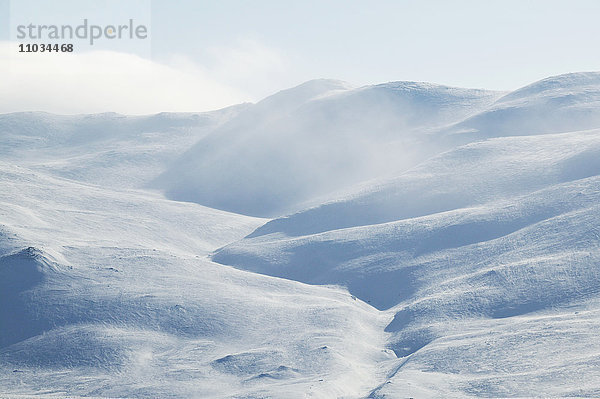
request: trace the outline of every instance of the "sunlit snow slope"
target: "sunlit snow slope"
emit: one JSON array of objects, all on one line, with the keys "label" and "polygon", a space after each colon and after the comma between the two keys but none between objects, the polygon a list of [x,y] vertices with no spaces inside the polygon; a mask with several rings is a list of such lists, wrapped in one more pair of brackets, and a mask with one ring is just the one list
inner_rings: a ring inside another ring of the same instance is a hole
[{"label": "sunlit snow slope", "polygon": [[302,397],[313,389],[317,397],[355,396],[367,392],[381,377],[378,363],[394,356],[385,350],[384,328],[388,318],[340,289],[311,286],[235,270],[212,263],[205,254],[246,234],[264,221],[189,204],[172,202],[127,191],[114,191],[46,176],[2,162],[0,176],[1,231],[0,276],[2,309],[0,313],[0,384],[2,393],[74,395],[112,397],[206,397],[253,396]]}]

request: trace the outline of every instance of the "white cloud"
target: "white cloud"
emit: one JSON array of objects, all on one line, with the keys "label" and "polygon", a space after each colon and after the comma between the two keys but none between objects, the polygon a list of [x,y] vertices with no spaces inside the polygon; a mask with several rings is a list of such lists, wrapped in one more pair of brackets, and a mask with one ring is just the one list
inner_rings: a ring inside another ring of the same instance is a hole
[{"label": "white cloud", "polygon": [[130,54],[106,51],[64,54],[31,53],[19,54],[15,43],[0,42],[0,90],[3,94],[0,98],[0,112],[35,110],[66,114],[114,111],[126,114],[145,114],[166,111],[202,111],[215,109],[238,103],[257,99],[253,87],[263,85],[268,78],[281,72],[285,61],[274,52],[254,42],[244,42],[239,47],[215,49],[215,62],[208,67],[198,65],[183,57],[175,57],[164,63],[159,63]]},{"label": "white cloud", "polygon": [[264,97],[274,92],[298,83],[291,79],[292,75],[289,71],[296,69],[288,59],[289,55],[284,56],[281,51],[268,47],[256,40],[244,38],[238,40],[230,46],[210,46],[206,51],[212,69],[217,78],[231,83],[245,92],[251,93],[260,97]]}]

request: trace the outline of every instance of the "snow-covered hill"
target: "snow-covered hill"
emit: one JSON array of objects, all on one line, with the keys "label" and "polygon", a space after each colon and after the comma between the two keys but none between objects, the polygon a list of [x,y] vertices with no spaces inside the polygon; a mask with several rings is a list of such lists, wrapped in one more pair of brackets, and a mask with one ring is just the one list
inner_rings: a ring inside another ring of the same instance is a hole
[{"label": "snow-covered hill", "polygon": [[458,141],[465,142],[492,137],[566,132],[570,131],[600,128],[600,72],[583,72],[563,75],[552,77],[539,81],[503,96],[486,110],[459,123],[447,130],[445,140],[454,143]]},{"label": "snow-covered hill", "polygon": [[461,146],[432,158],[391,179],[379,179],[363,183],[352,190],[345,190],[340,198],[294,214],[272,220],[251,235],[256,236],[281,231],[290,237],[349,227],[374,224],[427,215],[472,206],[499,199],[532,192],[556,184],[594,176],[600,174],[600,130],[591,130],[561,134],[496,138]]},{"label": "snow-covered hill", "polygon": [[352,89],[337,81],[312,81],[295,88],[278,93],[249,108],[201,140],[177,161],[153,185],[166,190],[170,198],[195,202],[220,209],[259,216],[271,217],[299,209],[305,204],[367,179],[383,176],[392,176],[432,154],[438,146],[424,132],[459,121],[492,103],[501,93],[479,90],[460,89],[422,83],[398,82]]},{"label": "snow-covered hill", "polygon": [[[401,331],[394,349],[403,354],[411,353],[424,342],[413,343],[414,337],[406,338],[407,328],[416,326],[430,330],[437,321],[486,317],[493,319],[519,315],[596,298],[600,290],[600,163],[591,177],[571,174],[573,169],[583,170],[588,158],[578,156],[583,153],[600,157],[600,131],[536,137],[536,159],[528,158],[531,138],[505,138],[468,146],[472,148],[496,148],[475,162],[465,161],[460,166],[453,162],[466,148],[460,148],[421,166],[421,170],[437,171],[433,164],[453,165],[453,172],[461,179],[422,180],[421,192],[402,192],[409,184],[400,179],[393,197],[388,188],[355,199],[310,211],[267,224],[245,239],[221,249],[214,257],[216,261],[253,271],[314,284],[338,284],[346,286],[352,294],[380,309],[396,309],[396,320],[388,326],[388,331]],[[419,198],[434,192],[448,199],[451,210],[421,209],[417,216],[401,214],[406,209],[400,198]],[[285,229],[308,215],[312,226],[335,219],[351,223],[350,214],[364,216],[355,227],[340,228],[324,225],[316,228],[318,232],[289,235]],[[526,169],[520,162],[497,168],[497,156],[509,148],[512,156],[527,163]],[[360,211],[370,208],[389,212],[385,215],[395,221],[379,223],[364,218],[381,218],[383,213],[367,215]],[[464,193],[486,193],[480,196],[471,196],[466,203],[452,205],[450,201]],[[546,175],[538,174],[537,186],[519,172],[534,173],[541,170],[548,171]],[[556,152],[556,148],[569,148],[561,159]],[[508,175],[514,178],[509,186],[502,178]],[[330,220],[319,216],[329,211]]]},{"label": "snow-covered hill", "polygon": [[[393,397],[474,395],[505,396],[597,396],[600,390],[597,382],[600,372],[594,359],[600,352],[594,338],[600,326],[598,318],[600,287],[600,129],[557,134],[523,135],[479,141],[444,152],[391,179],[370,181],[342,194],[339,199],[267,223],[247,237],[216,252],[213,260],[247,270],[314,284],[337,284],[347,287],[352,294],[380,309],[395,312],[395,319],[385,330],[391,333],[390,347],[407,360],[373,396],[389,394]],[[541,367],[549,357],[555,359],[550,370]],[[575,377],[586,382],[575,386],[568,381]],[[555,321],[561,328],[549,331]],[[564,342],[558,350],[556,342]]]},{"label": "snow-covered hill", "polygon": [[[322,202],[332,198],[333,192],[349,188],[358,183],[369,179],[393,176],[440,152],[471,142],[493,137],[565,132],[600,127],[600,73],[575,73],[546,79],[510,93],[462,89],[424,83],[398,82],[355,88],[337,81],[312,81],[298,87],[281,92],[258,103],[206,136],[174,163],[152,186],[166,191],[170,198],[195,202],[220,209],[266,217],[272,217],[297,211],[315,203],[315,198]],[[221,190],[222,185],[228,185],[228,191]]]},{"label": "snow-covered hill", "polygon": [[385,350],[384,328],[389,318],[337,288],[313,287],[294,282],[243,272],[212,263],[206,253],[248,233],[265,221],[190,204],[173,202],[136,192],[116,191],[48,177],[23,168],[1,163],[1,221],[0,288],[2,305],[0,313],[0,383],[2,393],[71,395],[111,397],[210,397],[249,396],[302,397],[313,389],[317,397],[351,396],[368,392],[381,376],[378,363],[394,357]]},{"label": "snow-covered hill", "polygon": [[142,118],[112,114],[69,116],[29,113],[0,115],[0,397],[65,397],[281,398],[530,397],[600,397],[600,140],[599,73],[580,73],[549,78],[508,94],[419,83],[397,82],[359,88],[334,80],[311,81],[258,102],[202,114],[161,114]]},{"label": "snow-covered hill", "polygon": [[164,113],[155,115],[130,117],[113,113],[88,115],[62,116],[36,112],[16,113],[0,115],[0,160],[11,162],[57,176],[84,182],[122,188],[141,188],[163,171],[167,165],[179,156],[199,139],[238,113],[250,104],[243,104],[218,111],[200,114],[180,114]]}]

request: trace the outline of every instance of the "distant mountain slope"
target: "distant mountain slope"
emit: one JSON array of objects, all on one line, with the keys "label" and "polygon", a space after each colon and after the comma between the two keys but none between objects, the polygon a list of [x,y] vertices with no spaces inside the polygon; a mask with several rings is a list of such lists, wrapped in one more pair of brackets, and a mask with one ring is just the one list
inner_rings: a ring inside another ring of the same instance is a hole
[{"label": "distant mountain slope", "polygon": [[468,142],[491,137],[555,133],[596,128],[600,128],[600,72],[583,72],[561,75],[547,78],[512,92],[500,98],[486,110],[459,123],[447,130],[445,142]]},{"label": "distant mountain slope", "polygon": [[[346,189],[362,181],[396,175],[427,158],[460,145],[493,137],[545,134],[600,128],[600,73],[591,72],[568,74],[545,79],[510,93],[464,89],[414,82],[395,82],[353,89],[338,81],[313,81],[277,94],[251,107],[201,140],[154,182],[151,186],[164,190],[170,198],[200,203],[208,206],[251,215],[273,217],[296,211],[311,204],[331,198],[334,191]],[[227,184],[229,191],[219,190],[220,184]]]},{"label": "distant mountain slope", "polygon": [[340,198],[288,216],[275,219],[253,232],[252,237],[277,232],[292,236],[304,235],[348,227],[374,224],[415,217],[481,204],[486,202],[539,190],[550,185],[598,175],[600,171],[600,129],[562,134],[498,138],[462,146],[432,158],[394,178],[375,180],[361,184],[353,190],[347,190]]},{"label": "distant mountain slope", "polygon": [[352,89],[337,81],[312,81],[270,97],[251,107],[201,140],[158,178],[153,186],[164,189],[170,198],[195,202],[220,209],[260,216],[276,216],[298,208],[302,203],[370,178],[393,174],[413,164],[431,152],[432,143],[424,135],[426,131],[458,121],[493,102],[501,93],[479,90],[460,89],[423,83],[398,82]]},{"label": "distant mountain slope", "polygon": [[[418,288],[418,282],[407,278],[408,265],[438,254],[463,248],[459,253],[462,257],[470,246],[479,245],[480,257],[488,259],[498,256],[497,249],[482,253],[483,244],[524,232],[536,225],[534,232],[542,229],[544,221],[561,222],[555,229],[565,235],[563,241],[569,251],[573,247],[565,244],[574,238],[576,228],[592,229],[588,238],[578,237],[582,246],[589,239],[590,250],[598,239],[592,228],[600,201],[600,131],[595,131],[528,137],[503,138],[468,145],[446,153],[423,164],[397,179],[355,196],[269,222],[241,241],[229,245],[215,253],[214,260],[249,270],[311,283],[347,285],[352,293],[380,308],[392,307],[405,300]],[[532,244],[542,246],[541,252],[548,251],[543,240],[551,237],[550,232],[531,236]],[[466,266],[476,258],[455,263]],[[562,217],[573,217],[569,223],[562,222]],[[386,289],[377,289],[378,284],[385,284]],[[521,246],[527,246],[528,241],[522,241]],[[507,245],[506,251],[515,249]]]},{"label": "distant mountain slope", "polygon": [[243,109],[247,105],[243,104],[217,111],[197,114],[183,113],[167,113],[145,116],[126,116],[113,113],[65,116],[36,112],[26,112],[0,115],[0,160],[11,162],[57,176],[90,183],[123,188],[141,188],[163,171],[168,163],[177,157],[202,137]]}]

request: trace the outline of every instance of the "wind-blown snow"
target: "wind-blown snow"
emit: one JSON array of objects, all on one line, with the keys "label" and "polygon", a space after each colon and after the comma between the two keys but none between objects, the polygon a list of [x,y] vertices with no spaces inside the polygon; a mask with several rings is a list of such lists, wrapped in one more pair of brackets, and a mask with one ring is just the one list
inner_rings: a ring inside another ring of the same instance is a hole
[{"label": "wind-blown snow", "polygon": [[153,185],[166,190],[170,198],[195,202],[220,209],[259,216],[270,217],[301,208],[304,203],[330,195],[333,191],[345,188],[364,180],[382,176],[391,176],[428,156],[436,145],[425,134],[428,130],[458,121],[493,102],[501,93],[479,90],[460,89],[421,83],[401,82],[351,89],[337,81],[312,81],[300,86],[274,95],[249,108],[201,140],[181,157]]}]

